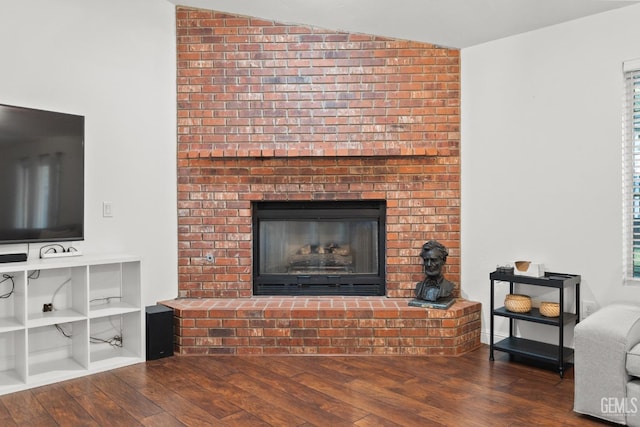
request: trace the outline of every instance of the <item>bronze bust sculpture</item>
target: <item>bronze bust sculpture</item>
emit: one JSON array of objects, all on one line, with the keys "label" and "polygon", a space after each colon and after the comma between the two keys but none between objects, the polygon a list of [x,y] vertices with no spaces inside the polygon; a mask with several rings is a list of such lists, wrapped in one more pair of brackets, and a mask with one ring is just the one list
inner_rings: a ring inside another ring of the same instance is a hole
[{"label": "bronze bust sculpture", "polygon": [[423,260],[425,278],[416,284],[415,296],[418,300],[433,301],[449,297],[453,290],[454,284],[444,278],[442,271],[448,255],[448,251],[444,245],[434,240],[430,240],[423,245],[420,255]]}]

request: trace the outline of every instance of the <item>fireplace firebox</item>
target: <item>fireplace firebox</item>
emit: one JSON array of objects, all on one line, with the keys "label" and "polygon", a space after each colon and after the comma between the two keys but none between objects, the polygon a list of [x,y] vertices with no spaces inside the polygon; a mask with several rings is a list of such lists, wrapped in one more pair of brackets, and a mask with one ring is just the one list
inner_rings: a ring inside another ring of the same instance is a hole
[{"label": "fireplace firebox", "polygon": [[253,252],[253,295],[347,295],[378,296],[385,295],[385,201],[380,201],[290,201],[286,202],[253,202],[253,231],[254,235]]}]

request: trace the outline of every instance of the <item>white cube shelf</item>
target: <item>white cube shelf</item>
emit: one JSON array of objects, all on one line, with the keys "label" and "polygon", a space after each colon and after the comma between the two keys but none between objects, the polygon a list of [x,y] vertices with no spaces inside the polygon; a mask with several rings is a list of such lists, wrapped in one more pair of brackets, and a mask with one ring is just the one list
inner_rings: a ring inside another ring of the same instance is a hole
[{"label": "white cube shelf", "polygon": [[82,376],[144,361],[144,313],[141,301],[141,261],[137,256],[86,256],[39,260],[22,263],[0,264],[0,296],[13,291],[7,298],[0,298],[0,395]]}]

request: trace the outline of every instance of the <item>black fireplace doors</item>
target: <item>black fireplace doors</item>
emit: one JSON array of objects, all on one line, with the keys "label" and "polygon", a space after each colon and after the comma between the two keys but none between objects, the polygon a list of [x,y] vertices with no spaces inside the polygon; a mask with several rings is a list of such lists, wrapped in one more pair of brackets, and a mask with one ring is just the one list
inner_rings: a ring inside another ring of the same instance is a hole
[{"label": "black fireplace doors", "polygon": [[253,207],[253,265],[254,295],[385,295],[385,203],[381,201],[309,201],[303,202],[289,201],[285,202],[254,202]]}]

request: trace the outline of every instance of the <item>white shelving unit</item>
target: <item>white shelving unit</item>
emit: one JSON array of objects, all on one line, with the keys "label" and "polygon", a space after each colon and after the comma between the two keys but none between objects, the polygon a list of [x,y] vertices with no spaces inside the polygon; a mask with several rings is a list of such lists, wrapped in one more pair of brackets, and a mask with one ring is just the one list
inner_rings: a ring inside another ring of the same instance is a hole
[{"label": "white shelving unit", "polygon": [[82,376],[144,361],[144,312],[141,299],[141,260],[133,256],[85,256],[47,259],[18,263],[0,264],[0,295],[5,295],[0,301],[0,395]]}]

